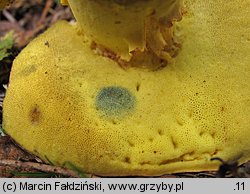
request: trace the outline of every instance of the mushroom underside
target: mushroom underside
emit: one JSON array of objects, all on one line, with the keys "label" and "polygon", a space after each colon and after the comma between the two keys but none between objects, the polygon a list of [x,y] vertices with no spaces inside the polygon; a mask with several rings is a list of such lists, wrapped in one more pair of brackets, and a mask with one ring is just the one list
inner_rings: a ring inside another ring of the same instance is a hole
[{"label": "mushroom underside", "polygon": [[[157,71],[149,71],[137,68],[122,69],[114,60],[95,54],[91,48],[92,41],[84,36],[76,25],[72,25],[65,22],[59,22],[30,43],[15,60],[11,74],[10,83],[3,106],[3,126],[6,132],[16,140],[23,147],[44,159],[48,159],[57,165],[65,165],[70,162],[88,172],[100,175],[114,175],[118,176],[133,175],[159,175],[167,173],[193,171],[214,170],[220,164],[210,159],[214,157],[219,157],[226,161],[239,159],[240,163],[250,160],[250,144],[248,138],[250,134],[250,122],[249,118],[250,108],[250,66],[249,45],[250,35],[250,21],[249,14],[250,2],[246,0],[242,1],[237,0],[226,4],[223,0],[217,1],[208,1],[198,2],[186,1],[188,10],[184,18],[176,25],[176,35],[183,42],[181,50],[173,62],[162,69]],[[219,18],[221,22],[213,22]],[[49,47],[44,43],[49,42]],[[229,17],[226,13],[233,15]]]}]

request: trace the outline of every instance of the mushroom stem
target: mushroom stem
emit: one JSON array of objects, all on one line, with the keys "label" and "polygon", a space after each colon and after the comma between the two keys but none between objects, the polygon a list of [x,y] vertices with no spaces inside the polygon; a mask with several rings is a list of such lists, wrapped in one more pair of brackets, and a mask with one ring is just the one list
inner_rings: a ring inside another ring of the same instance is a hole
[{"label": "mushroom stem", "polygon": [[179,45],[174,38],[173,27],[174,23],[180,20],[182,15],[181,12],[182,4],[183,0],[155,0],[153,1],[143,0],[82,0],[67,0],[73,12],[79,27],[85,36],[89,37],[91,39],[98,45],[100,45],[99,50],[106,47],[105,51],[109,50],[114,53],[124,62],[130,62],[128,64],[138,66],[137,64],[143,64],[139,66],[145,66],[141,59],[145,57],[155,61],[154,58],[156,58],[169,63],[173,57],[178,53]]}]

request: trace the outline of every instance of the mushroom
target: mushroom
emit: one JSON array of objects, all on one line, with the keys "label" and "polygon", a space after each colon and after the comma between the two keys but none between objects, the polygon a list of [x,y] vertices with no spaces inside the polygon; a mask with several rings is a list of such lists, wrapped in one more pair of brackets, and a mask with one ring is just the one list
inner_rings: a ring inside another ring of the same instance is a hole
[{"label": "mushroom", "polygon": [[243,163],[250,159],[250,121],[249,117],[250,113],[250,29],[250,0],[236,0],[232,1],[220,0],[200,1],[182,0],[157,0],[153,1],[131,0],[67,0],[77,20],[76,24],[60,21],[30,43],[16,58],[13,65],[9,85],[3,107],[3,126],[6,132],[18,142],[21,146],[45,160],[49,159],[56,165],[65,165],[69,162],[90,173],[108,176],[121,176],[134,175],[153,176],[177,172],[193,172],[217,169],[220,163],[210,159],[219,157],[225,161],[239,159],[239,163]]}]

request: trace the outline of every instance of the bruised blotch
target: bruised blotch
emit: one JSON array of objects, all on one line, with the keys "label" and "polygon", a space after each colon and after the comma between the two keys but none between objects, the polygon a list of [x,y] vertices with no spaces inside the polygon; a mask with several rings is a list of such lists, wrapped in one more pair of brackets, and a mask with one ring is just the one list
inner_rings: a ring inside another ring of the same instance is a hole
[{"label": "bruised blotch", "polygon": [[128,89],[121,87],[113,86],[109,86],[111,87],[105,87],[100,90],[96,97],[96,109],[102,112],[105,116],[112,117],[118,117],[125,114],[129,112],[134,108],[135,104],[135,99],[134,97]]},{"label": "bruised blotch", "polygon": [[30,113],[30,119],[33,125],[37,125],[39,122],[41,118],[41,112],[38,106],[36,104],[32,109]]}]

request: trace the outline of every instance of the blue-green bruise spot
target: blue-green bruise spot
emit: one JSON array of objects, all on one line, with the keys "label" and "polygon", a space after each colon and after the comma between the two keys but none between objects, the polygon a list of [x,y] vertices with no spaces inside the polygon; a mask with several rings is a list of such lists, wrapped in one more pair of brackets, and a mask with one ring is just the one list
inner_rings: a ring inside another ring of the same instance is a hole
[{"label": "blue-green bruise spot", "polygon": [[96,108],[97,110],[102,112],[105,116],[110,117],[118,117],[130,112],[134,109],[135,103],[135,98],[127,88],[115,86],[111,86],[109,87],[105,87],[100,90],[96,97]]}]

